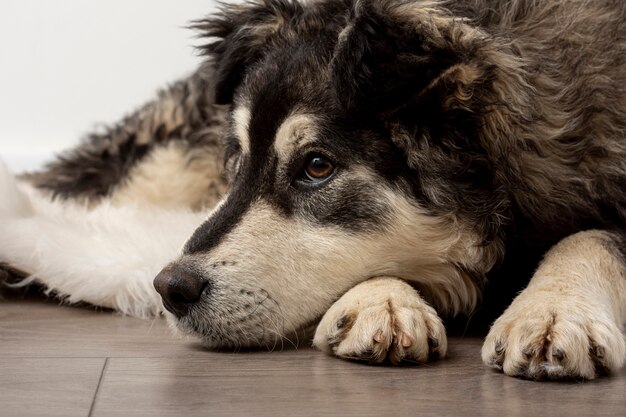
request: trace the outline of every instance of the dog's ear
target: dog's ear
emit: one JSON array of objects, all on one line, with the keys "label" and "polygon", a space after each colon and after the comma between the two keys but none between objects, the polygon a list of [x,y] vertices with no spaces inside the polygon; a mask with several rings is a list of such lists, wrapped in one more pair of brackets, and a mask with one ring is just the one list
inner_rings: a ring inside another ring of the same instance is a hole
[{"label": "dog's ear", "polygon": [[232,4],[222,4],[220,12],[206,19],[193,22],[191,28],[199,31],[200,37],[214,39],[211,43],[205,44],[199,48],[202,54],[210,57],[211,63],[214,67],[213,78],[216,104],[228,104],[232,102],[235,90],[243,79],[246,69],[259,59],[263,51],[280,32],[284,25],[293,16],[301,10],[301,6],[297,2],[289,0],[252,0],[244,3]]},{"label": "dog's ear", "polygon": [[350,111],[364,110],[389,115],[425,100],[436,101],[431,104],[443,110],[466,106],[471,98],[473,89],[488,77],[487,63],[480,62],[478,50],[483,43],[484,35],[461,20],[454,18],[430,2],[371,0],[363,0],[355,2],[348,24],[339,37],[331,64],[333,87],[339,102]]}]

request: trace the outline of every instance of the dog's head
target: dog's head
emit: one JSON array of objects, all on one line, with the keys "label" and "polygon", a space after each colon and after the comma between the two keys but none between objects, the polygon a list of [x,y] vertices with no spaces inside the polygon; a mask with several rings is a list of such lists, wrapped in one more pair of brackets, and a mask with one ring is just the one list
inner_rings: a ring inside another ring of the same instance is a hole
[{"label": "dog's head", "polygon": [[496,261],[503,200],[476,132],[481,129],[475,92],[491,81],[491,70],[481,51],[485,36],[428,1],[322,1],[303,4],[286,0],[269,1],[228,7],[219,15],[197,24],[206,36],[218,39],[204,48],[210,56],[217,102],[231,105],[231,122],[226,149],[226,165],[230,178],[230,191],[184,246],[181,256],[154,281],[179,329],[200,336],[210,347],[271,346],[280,338],[317,320],[338,297],[359,282],[378,276],[396,276],[416,283],[426,297],[441,308],[456,312],[474,307],[482,276]]}]

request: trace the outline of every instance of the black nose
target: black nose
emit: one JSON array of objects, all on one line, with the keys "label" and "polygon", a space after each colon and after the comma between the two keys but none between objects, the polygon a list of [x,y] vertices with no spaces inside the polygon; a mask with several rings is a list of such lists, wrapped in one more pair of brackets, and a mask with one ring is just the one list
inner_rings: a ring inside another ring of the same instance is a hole
[{"label": "black nose", "polygon": [[179,318],[187,314],[191,306],[199,300],[208,285],[208,281],[197,274],[182,268],[175,265],[169,265],[162,270],[154,280],[153,285],[162,298],[165,308]]}]

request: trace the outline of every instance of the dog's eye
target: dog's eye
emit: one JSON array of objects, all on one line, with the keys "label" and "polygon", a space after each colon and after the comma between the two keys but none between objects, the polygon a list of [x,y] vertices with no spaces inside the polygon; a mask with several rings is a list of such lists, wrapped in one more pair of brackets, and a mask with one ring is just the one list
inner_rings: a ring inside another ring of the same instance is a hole
[{"label": "dog's eye", "polygon": [[330,177],[334,173],[335,168],[332,162],[324,156],[317,154],[312,154],[308,159],[305,165],[302,179],[308,182],[320,183]]}]

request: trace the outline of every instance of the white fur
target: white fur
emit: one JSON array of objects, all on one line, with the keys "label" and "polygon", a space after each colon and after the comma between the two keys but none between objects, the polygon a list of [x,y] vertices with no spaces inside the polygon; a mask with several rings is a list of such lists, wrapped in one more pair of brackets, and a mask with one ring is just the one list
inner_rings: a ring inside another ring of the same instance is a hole
[{"label": "white fur", "polygon": [[248,131],[251,117],[250,109],[246,106],[239,106],[233,111],[232,116],[232,126],[233,132],[238,139],[241,149],[242,154],[247,155],[250,151],[250,140]]},{"label": "white fur", "polygon": [[288,161],[290,157],[295,150],[304,148],[309,143],[315,141],[317,134],[317,127],[319,123],[313,115],[295,113],[286,118],[278,129],[275,136],[274,143],[274,147],[279,157],[282,161]]},{"label": "white fur", "polygon": [[0,260],[28,274],[30,278],[26,282],[37,281],[72,303],[80,301],[115,309],[125,314],[142,317],[158,314],[163,309],[160,298],[152,286],[152,281],[161,268],[174,257],[185,240],[202,221],[206,215],[183,210],[169,211],[152,207],[116,207],[103,203],[91,208],[72,202],[52,199],[26,184],[15,180],[4,165],[0,163]]},{"label": "white fur", "polygon": [[17,183],[6,165],[0,160],[0,217],[11,216],[22,216],[31,215],[33,210],[29,200],[26,195],[18,190]]}]

